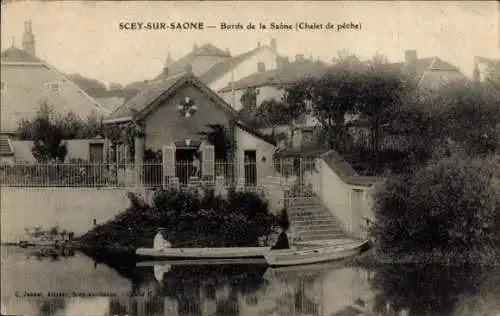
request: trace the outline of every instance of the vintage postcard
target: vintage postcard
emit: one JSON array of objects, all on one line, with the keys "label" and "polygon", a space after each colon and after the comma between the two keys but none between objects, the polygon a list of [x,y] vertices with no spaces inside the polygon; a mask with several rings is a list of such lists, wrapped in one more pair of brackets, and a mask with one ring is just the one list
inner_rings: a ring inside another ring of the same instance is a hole
[{"label": "vintage postcard", "polygon": [[1,315],[102,316],[148,315],[223,316],[297,315],[500,316],[500,7],[497,1],[192,1],[3,1],[1,11],[1,107],[0,111],[1,259]]}]

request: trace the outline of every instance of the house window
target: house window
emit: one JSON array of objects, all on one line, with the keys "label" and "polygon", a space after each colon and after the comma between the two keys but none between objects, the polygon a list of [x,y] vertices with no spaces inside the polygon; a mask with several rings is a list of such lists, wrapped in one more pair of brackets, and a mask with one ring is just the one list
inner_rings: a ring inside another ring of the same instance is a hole
[{"label": "house window", "polygon": [[6,89],[7,83],[3,81],[1,83],[1,92],[3,93]]},{"label": "house window", "polygon": [[60,92],[61,86],[60,88],[60,83],[56,82],[52,82],[50,83],[46,83],[45,86],[45,91],[52,94],[56,94]]}]

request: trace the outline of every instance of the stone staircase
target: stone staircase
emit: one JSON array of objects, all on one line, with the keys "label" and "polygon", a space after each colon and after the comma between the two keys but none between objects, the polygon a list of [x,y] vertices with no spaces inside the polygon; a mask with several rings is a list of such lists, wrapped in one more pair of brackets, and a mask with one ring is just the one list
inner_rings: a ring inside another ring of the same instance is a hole
[{"label": "stone staircase", "polygon": [[297,198],[289,200],[287,204],[288,217],[289,217],[292,235],[295,240],[301,242],[321,240],[329,240],[345,238],[348,237],[338,220],[327,208],[323,206],[318,197],[308,197],[306,198]]},{"label": "stone staircase", "polygon": [[14,153],[9,141],[8,136],[4,135],[0,135],[0,155],[3,156],[13,156],[14,154]]}]

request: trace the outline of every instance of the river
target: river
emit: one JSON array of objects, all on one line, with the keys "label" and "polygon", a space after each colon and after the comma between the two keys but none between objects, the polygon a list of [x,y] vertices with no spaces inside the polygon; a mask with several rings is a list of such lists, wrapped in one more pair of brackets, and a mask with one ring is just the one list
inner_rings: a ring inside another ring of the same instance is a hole
[{"label": "river", "polygon": [[31,250],[12,247],[1,247],[1,297],[2,315],[55,315],[59,316],[148,315],[200,315],[249,316],[272,315],[316,315],[320,316],[375,315],[367,313],[361,314],[354,312],[353,305],[378,315],[408,315],[416,316],[433,315],[500,315],[500,267],[462,267],[395,265],[382,265],[368,269],[346,266],[342,263],[333,263],[282,269],[270,269],[264,263],[221,265],[165,265],[137,266],[124,262],[100,263],[82,253],[76,252],[67,256],[46,258],[38,256]]}]

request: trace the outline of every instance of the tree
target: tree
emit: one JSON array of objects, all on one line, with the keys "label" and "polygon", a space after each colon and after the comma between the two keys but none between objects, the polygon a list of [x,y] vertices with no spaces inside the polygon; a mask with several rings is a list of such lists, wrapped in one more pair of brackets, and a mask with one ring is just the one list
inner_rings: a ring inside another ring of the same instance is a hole
[{"label": "tree", "polygon": [[500,100],[496,92],[483,85],[472,84],[468,85],[456,84],[453,83],[442,87],[439,91],[423,101],[422,108],[427,108],[434,124],[429,124],[430,128],[434,129],[433,133],[438,141],[443,144],[447,144],[451,143],[471,155],[482,154],[493,152],[498,149],[499,136],[497,132],[497,128],[500,121]]},{"label": "tree", "polygon": [[206,126],[210,131],[203,131],[198,133],[203,136],[204,136],[209,143],[214,146],[216,160],[224,160],[228,159],[232,155],[233,147],[233,142],[230,133],[224,125],[218,124],[207,124]]},{"label": "tree", "polygon": [[241,105],[242,103],[242,108],[245,109],[250,112],[255,110],[257,107],[257,95],[256,88],[250,87],[252,88],[247,88],[242,95],[240,99]]},{"label": "tree", "polygon": [[355,88],[358,96],[356,112],[360,113],[360,120],[366,122],[370,131],[370,147],[375,151],[374,170],[378,170],[379,166],[379,145],[381,128],[391,123],[397,115],[401,112],[401,108],[412,92],[410,81],[399,71],[389,68],[384,57],[379,55],[375,55],[371,62],[362,68],[364,70],[360,73],[361,79],[359,82],[360,86]]},{"label": "tree", "polygon": [[305,78],[286,88],[284,99],[292,116],[303,113],[308,114],[313,114],[323,127],[325,134],[328,147],[343,151],[346,147],[348,138],[347,127],[345,123],[345,118],[346,114],[355,112],[358,101],[358,93],[364,84],[362,72],[357,67],[352,68],[350,63],[345,62],[336,64],[323,76],[319,78]]},{"label": "tree", "polygon": [[272,127],[272,134],[274,137],[276,127],[287,124],[291,124],[293,119],[288,110],[288,107],[281,101],[274,99],[269,99],[263,101],[256,111],[255,116],[255,120],[256,124],[260,127]]},{"label": "tree", "polygon": [[431,163],[411,174],[390,179],[376,195],[375,204],[375,219],[372,231],[381,252],[398,257],[402,255],[441,255],[443,260],[455,260],[459,256],[466,260],[486,256],[499,249],[500,235],[500,218],[498,194],[492,184],[492,174],[484,168],[478,166],[476,162],[458,155]]},{"label": "tree", "polygon": [[123,89],[123,86],[121,84],[112,82],[112,83],[109,84],[109,86],[108,90],[111,91],[119,91]]},{"label": "tree", "polygon": [[62,142],[63,136],[61,128],[54,123],[51,117],[52,111],[48,105],[42,104],[36,118],[31,124],[31,129],[29,133],[33,141],[33,146],[31,150],[34,157],[38,162],[44,162],[52,160],[64,161],[67,154],[66,144]]}]

